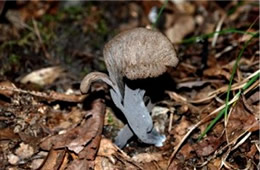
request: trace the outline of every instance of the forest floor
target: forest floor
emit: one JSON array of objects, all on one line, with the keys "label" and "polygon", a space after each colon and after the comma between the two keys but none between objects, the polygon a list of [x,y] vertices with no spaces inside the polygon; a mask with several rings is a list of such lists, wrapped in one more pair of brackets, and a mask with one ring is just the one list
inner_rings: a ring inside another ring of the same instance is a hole
[{"label": "forest floor", "polygon": [[[260,145],[259,132],[259,95],[259,63],[259,1],[141,1],[112,2],[98,1],[22,1],[0,1],[0,170],[42,169],[46,170],[119,169],[147,169],[151,170],[172,169],[260,169],[259,158]],[[178,55],[179,63],[176,68],[169,68],[167,74],[169,83],[164,89],[154,89],[163,91],[151,112],[155,127],[167,137],[162,147],[144,144],[135,137],[129,141],[126,147],[119,149],[113,142],[115,137],[125,122],[122,115],[112,102],[106,85],[100,82],[93,84],[91,92],[84,96],[79,89],[81,81],[86,74],[95,71],[107,73],[102,51],[105,44],[117,34],[135,27],[155,28],[167,36],[174,46]],[[154,21],[161,11],[156,24]]]}]

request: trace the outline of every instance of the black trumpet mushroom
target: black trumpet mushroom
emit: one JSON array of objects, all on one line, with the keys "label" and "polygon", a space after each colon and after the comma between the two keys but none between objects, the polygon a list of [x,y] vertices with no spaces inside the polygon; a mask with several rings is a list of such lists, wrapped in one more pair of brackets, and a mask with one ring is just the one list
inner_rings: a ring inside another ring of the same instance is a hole
[{"label": "black trumpet mushroom", "polygon": [[157,31],[144,28],[135,28],[121,33],[116,36],[105,45],[103,52],[105,62],[109,75],[109,76],[103,73],[97,72],[93,72],[85,76],[81,83],[80,88],[82,93],[87,93],[92,82],[100,80],[106,82],[110,87],[110,91],[111,97],[114,103],[122,112],[126,118],[128,123],[119,133],[114,142],[121,148],[124,147],[129,139],[135,134],[142,142],[149,144],[153,144],[157,146],[162,146],[165,140],[165,136],[156,131],[153,126],[153,122],[150,115],[150,111],[144,100],[145,98],[145,89],[131,89],[124,81],[124,77],[130,80],[134,80],[158,77],[167,71],[167,67],[175,67],[178,63],[178,59],[172,43],[161,33]]}]

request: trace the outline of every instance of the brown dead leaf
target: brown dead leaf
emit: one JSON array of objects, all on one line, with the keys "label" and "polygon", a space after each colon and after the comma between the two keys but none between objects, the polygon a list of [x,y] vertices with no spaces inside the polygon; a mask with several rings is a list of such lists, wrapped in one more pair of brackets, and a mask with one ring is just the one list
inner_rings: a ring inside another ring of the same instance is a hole
[{"label": "brown dead leaf", "polygon": [[217,158],[213,160],[207,165],[210,170],[219,170],[220,164],[221,166],[222,160],[219,158]]},{"label": "brown dead leaf", "polygon": [[16,134],[15,134],[13,130],[9,128],[4,128],[6,129],[0,129],[0,140],[13,140],[11,141],[19,139],[19,136]]},{"label": "brown dead leaf", "polygon": [[36,170],[40,168],[40,167],[43,163],[44,159],[34,159],[31,164],[30,167],[31,169]]},{"label": "brown dead leaf", "polygon": [[188,131],[188,130],[192,123],[189,121],[184,117],[183,117],[180,122],[179,124],[174,125],[172,129],[174,129],[169,133],[172,134],[173,134],[176,139],[174,143],[174,145],[177,145],[182,139]]},{"label": "brown dead leaf", "polygon": [[14,154],[10,153],[12,154],[9,154],[7,155],[8,161],[11,165],[15,165],[18,164],[19,160],[20,161],[19,157]]},{"label": "brown dead leaf", "polygon": [[19,9],[19,12],[23,20],[27,20],[33,18],[38,18],[42,16],[47,13],[56,13],[56,10],[57,12],[59,2],[58,1],[54,1],[50,0],[46,1],[45,2],[36,0],[33,0],[29,2],[27,1],[17,1],[19,4],[19,2],[23,4],[20,4],[22,8]]},{"label": "brown dead leaf", "polygon": [[138,169],[142,169],[142,168],[138,163],[133,161],[126,153],[121,150],[115,145],[113,144],[111,140],[103,138],[102,138],[100,143],[100,147],[98,151],[97,156],[95,160],[95,169],[100,170],[107,169],[105,168],[113,170],[114,169]]},{"label": "brown dead leaf", "polygon": [[136,155],[133,156],[132,159],[137,162],[144,163],[150,162],[154,161],[157,162],[163,159],[162,154],[163,153],[158,152],[156,153],[140,153]]},{"label": "brown dead leaf", "polygon": [[12,24],[17,30],[24,29],[26,26],[25,22],[23,21],[19,12],[20,11],[15,10],[11,10],[9,9],[5,15],[6,15],[6,17],[11,24],[12,22]]},{"label": "brown dead leaf", "polygon": [[226,71],[219,66],[214,66],[216,67],[212,67],[208,69],[204,70],[203,75],[205,76],[214,77],[218,77],[222,78],[220,77],[225,77],[227,81],[228,80],[229,80],[231,75],[230,74],[230,73]]},{"label": "brown dead leaf", "polygon": [[90,169],[88,161],[84,159],[76,159],[78,160],[74,160],[67,166],[66,170],[86,170]]},{"label": "brown dead leaf", "polygon": [[[102,138],[101,140],[100,147],[98,153],[99,156],[104,156],[109,157],[113,155],[114,154],[116,154],[119,148],[118,148],[113,144],[111,140],[105,139]],[[124,154],[125,156],[127,155],[125,154]]]},{"label": "brown dead leaf", "polygon": [[95,170],[105,170],[103,169],[110,170],[119,169],[120,167],[113,164],[109,159],[99,156],[97,156],[97,158],[95,160]]},{"label": "brown dead leaf", "polygon": [[0,82],[0,94],[3,95],[7,97],[11,97],[13,95],[14,91],[10,90],[10,89],[14,88],[15,90],[16,86],[14,84],[9,81],[2,81],[4,82]]},{"label": "brown dead leaf", "polygon": [[188,167],[187,165],[184,165],[184,163],[179,161],[179,160],[176,159],[172,161],[168,168],[168,170],[183,170],[185,166],[185,169],[192,169],[192,167]]},{"label": "brown dead leaf", "polygon": [[195,22],[192,16],[180,16],[177,20],[173,26],[173,27],[168,28],[165,33],[168,38],[169,38],[172,43],[176,43],[181,42],[183,38],[194,30],[195,26]]},{"label": "brown dead leaf", "polygon": [[177,154],[176,157],[180,160],[184,161],[192,158],[196,156],[194,152],[194,149],[191,144],[188,143],[184,145]]},{"label": "brown dead leaf", "polygon": [[172,1],[175,5],[177,9],[180,13],[189,14],[193,14],[195,12],[196,6],[195,7],[194,3],[192,3],[186,0],[180,0],[182,1],[176,0],[172,0]]},{"label": "brown dead leaf", "polygon": [[210,137],[205,138],[201,141],[198,143],[194,144],[194,146],[193,147],[198,156],[207,156],[214,152],[220,145],[223,141],[222,138],[217,138],[213,136],[208,136]]},{"label": "brown dead leaf", "polygon": [[240,98],[237,102],[230,114],[229,114],[226,128],[227,138],[228,143],[232,142],[234,140],[246,131],[252,131],[259,130],[260,127],[258,118],[247,109],[244,103],[245,101]]},{"label": "brown dead leaf", "polygon": [[194,96],[192,96],[192,100],[197,101],[202,100],[200,99],[205,99],[209,98],[209,94],[213,91],[215,90],[211,87],[213,86],[208,85],[204,87],[199,90],[198,90]]},{"label": "brown dead leaf", "polygon": [[[95,137],[91,142],[91,143],[86,146],[79,154],[79,158],[83,158],[81,159],[85,158],[85,159],[93,161],[95,159],[97,151],[99,148],[101,137],[101,135],[99,135]],[[101,134],[102,130],[101,128],[99,133],[98,131],[99,134]]]},{"label": "brown dead leaf", "polygon": [[92,110],[88,111],[86,118],[80,125],[67,131],[66,133],[57,135],[51,136],[45,139],[40,145],[41,149],[49,150],[53,146],[54,149],[63,148],[67,147],[70,150],[76,153],[78,153],[82,151],[87,144],[97,136],[100,136],[102,131],[103,126],[104,116],[105,106],[102,100],[98,99],[92,102]]},{"label": "brown dead leaf", "polygon": [[72,109],[69,113],[65,114],[61,112],[53,111],[55,113],[49,113],[47,118],[50,120],[47,125],[48,129],[53,132],[59,132],[59,131],[68,129],[74,127],[78,124],[80,123],[84,116],[85,110],[84,112],[80,109],[76,108],[72,108]]},{"label": "brown dead leaf", "polygon": [[41,86],[42,86],[46,85],[51,84],[63,73],[64,69],[58,66],[54,66],[54,67],[43,68],[38,70],[36,70],[23,77],[20,81],[21,83],[25,84],[30,82],[31,83],[37,84]]},{"label": "brown dead leaf", "polygon": [[248,97],[247,102],[250,106],[251,105],[255,103],[260,101],[260,92],[258,89],[257,91],[253,93],[253,94]]},{"label": "brown dead leaf", "polygon": [[66,152],[65,150],[57,150],[51,149],[44,163],[41,168],[41,170],[58,170],[62,163],[64,159]]},{"label": "brown dead leaf", "polygon": [[251,145],[250,150],[250,151],[246,153],[246,156],[252,159],[253,159],[257,152],[257,148],[256,145]]},{"label": "brown dead leaf", "polygon": [[24,159],[30,158],[34,153],[35,151],[33,147],[29,145],[22,142],[22,144],[21,142],[19,146],[16,150],[15,153],[19,158],[23,160]]}]

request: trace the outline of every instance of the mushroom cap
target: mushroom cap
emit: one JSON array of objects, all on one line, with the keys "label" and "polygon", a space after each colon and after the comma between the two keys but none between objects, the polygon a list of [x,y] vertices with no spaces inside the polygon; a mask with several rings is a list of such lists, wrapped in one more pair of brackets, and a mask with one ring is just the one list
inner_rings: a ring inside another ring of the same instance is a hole
[{"label": "mushroom cap", "polygon": [[145,28],[134,28],[134,29],[127,31],[121,33],[116,36],[105,45],[103,53],[106,65],[110,76],[113,80],[113,76],[116,79],[121,76],[124,76],[131,80],[138,79],[142,79],[150,77],[156,77],[167,71],[167,67],[174,67],[177,65],[178,61],[175,50],[172,44],[167,37],[160,32],[154,30],[150,30]]}]

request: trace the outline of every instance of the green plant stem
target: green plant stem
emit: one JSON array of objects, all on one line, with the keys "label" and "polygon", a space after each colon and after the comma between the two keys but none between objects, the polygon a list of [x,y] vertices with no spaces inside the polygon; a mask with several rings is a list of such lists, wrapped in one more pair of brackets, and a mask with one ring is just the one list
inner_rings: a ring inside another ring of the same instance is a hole
[{"label": "green plant stem", "polygon": [[155,28],[158,21],[163,11],[168,3],[168,0],[165,0],[165,1],[162,7],[161,7],[159,12],[157,16],[155,21],[152,26],[153,30]]},{"label": "green plant stem", "polygon": [[[224,107],[210,124],[198,138],[198,141],[201,140],[216,123],[225,113],[225,117],[227,114],[227,112],[230,106],[228,103],[229,103],[229,98],[231,89],[232,81],[240,59],[245,49],[253,39],[254,38],[258,36],[259,36],[259,32],[257,32],[245,43],[239,54],[237,58],[234,67],[233,65],[232,73],[229,84],[227,92],[227,95],[225,105],[225,109]],[[236,95],[240,96],[242,92],[243,91],[247,89],[249,87],[259,78],[260,74],[260,73],[258,73],[252,78],[243,86],[242,91],[240,89],[239,91]]]},{"label": "green plant stem", "polygon": [[240,51],[238,56],[232,69],[232,71],[228,87],[226,99],[225,106],[226,104],[225,109],[225,118],[226,120],[228,109],[228,105],[230,94],[231,88],[235,73],[237,69],[239,61],[240,61],[241,57],[244,52],[245,49],[248,45],[253,39],[255,36],[256,35],[252,36],[248,41],[247,40],[243,47]]},{"label": "green plant stem", "polygon": [[[204,132],[198,137],[198,141],[202,139],[208,132],[216,123],[224,114],[227,107],[229,110],[230,105],[228,105],[224,108],[223,108],[215,118],[212,122],[211,120],[211,122]],[[242,91],[240,90],[236,95],[240,96],[242,92],[243,91],[247,89],[249,87],[258,79],[259,79],[260,75],[260,73],[258,73],[247,82],[242,89]]]},{"label": "green plant stem", "polygon": [[213,32],[208,34],[200,35],[202,36],[197,36],[186,39],[185,39],[179,43],[182,44],[186,44],[195,42],[201,39],[210,38],[214,36],[214,34],[218,33],[218,34],[222,35],[223,34],[232,33],[247,34],[254,36],[255,33],[249,32],[244,31],[231,28],[227,29],[219,31]]},{"label": "green plant stem", "polygon": [[257,74],[248,81],[248,83],[241,89],[244,91],[249,87],[258,79],[259,79],[260,75],[260,73]]}]

